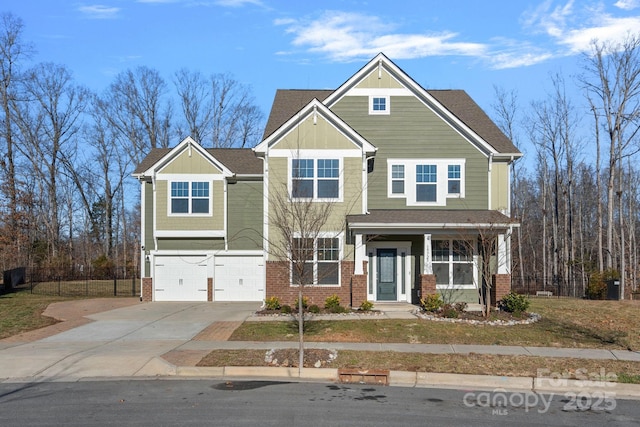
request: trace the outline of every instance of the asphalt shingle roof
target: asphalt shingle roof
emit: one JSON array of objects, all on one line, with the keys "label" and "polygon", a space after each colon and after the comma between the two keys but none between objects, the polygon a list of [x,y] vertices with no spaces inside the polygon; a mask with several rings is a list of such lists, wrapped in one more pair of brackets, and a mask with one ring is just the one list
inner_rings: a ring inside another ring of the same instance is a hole
[{"label": "asphalt shingle roof", "polygon": [[[263,172],[263,167],[262,160],[256,157],[252,150],[248,148],[211,148],[205,150],[231,171],[236,174],[243,175],[261,175]],[[152,149],[137,167],[133,173],[134,175],[142,173],[147,170],[169,153],[171,149],[167,148]]]}]

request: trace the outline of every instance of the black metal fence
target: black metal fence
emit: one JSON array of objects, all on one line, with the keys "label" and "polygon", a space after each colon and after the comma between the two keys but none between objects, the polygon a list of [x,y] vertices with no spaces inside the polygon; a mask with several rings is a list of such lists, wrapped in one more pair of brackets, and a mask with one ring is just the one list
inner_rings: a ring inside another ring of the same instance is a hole
[{"label": "black metal fence", "polygon": [[28,290],[34,294],[64,296],[89,296],[93,297],[122,296],[135,296],[140,295],[140,283],[139,272],[126,268],[117,267],[113,268],[96,270],[88,269],[84,271],[77,269],[73,271],[49,269],[27,268],[24,283],[14,286],[14,290]]},{"label": "black metal fence", "polygon": [[[567,296],[580,298],[584,297],[583,281],[581,277],[577,277],[572,281],[567,281],[560,278],[533,276],[526,276],[522,277],[513,275],[511,282],[511,288],[513,292],[526,295]],[[589,283],[584,283],[585,287]]]}]

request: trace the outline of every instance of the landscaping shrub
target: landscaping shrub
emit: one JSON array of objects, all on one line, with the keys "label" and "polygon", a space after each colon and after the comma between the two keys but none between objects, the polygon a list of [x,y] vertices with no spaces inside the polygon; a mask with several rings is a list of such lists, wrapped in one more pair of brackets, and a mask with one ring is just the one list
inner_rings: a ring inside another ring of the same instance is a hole
[{"label": "landscaping shrub", "polygon": [[334,310],[338,307],[340,307],[340,298],[335,294],[333,294],[325,299],[325,303],[324,305],[325,309],[329,310],[330,311]]},{"label": "landscaping shrub", "polygon": [[[307,309],[309,305],[309,301],[307,297],[303,295],[302,300],[302,306],[303,310],[306,310]],[[296,299],[293,306],[295,310],[298,310],[299,306],[299,300],[297,297]]]},{"label": "landscaping shrub", "polygon": [[281,306],[279,298],[275,296],[264,299],[265,300],[265,308],[268,310],[277,310],[281,308]]},{"label": "landscaping shrub", "polygon": [[363,301],[359,307],[360,312],[361,311],[365,311],[366,312],[371,311],[374,305],[371,301],[366,300],[364,301]]},{"label": "landscaping shrub", "polygon": [[454,306],[450,304],[445,304],[441,307],[442,315],[443,317],[448,318],[457,318],[458,316],[458,312]]},{"label": "landscaping shrub", "polygon": [[311,313],[316,314],[320,313],[320,308],[318,305],[314,304],[310,306],[309,305],[308,311]]},{"label": "landscaping shrub", "polygon": [[526,312],[530,304],[528,297],[524,295],[520,295],[513,292],[506,295],[500,300],[499,305],[500,309],[512,313],[521,313]]},{"label": "landscaping shrub", "polygon": [[423,297],[420,301],[420,305],[424,311],[431,312],[435,312],[443,306],[443,300],[439,294],[435,293],[436,294],[428,294]]},{"label": "landscaping shrub", "polygon": [[291,306],[287,305],[282,305],[280,311],[281,309],[281,313],[287,314],[291,314],[292,313],[292,309]]},{"label": "landscaping shrub", "polygon": [[595,272],[590,275],[589,282],[585,291],[586,293],[586,298],[596,300],[602,300],[606,299],[607,293],[607,281],[612,280],[619,280],[619,274],[617,270],[610,269],[602,272]]}]

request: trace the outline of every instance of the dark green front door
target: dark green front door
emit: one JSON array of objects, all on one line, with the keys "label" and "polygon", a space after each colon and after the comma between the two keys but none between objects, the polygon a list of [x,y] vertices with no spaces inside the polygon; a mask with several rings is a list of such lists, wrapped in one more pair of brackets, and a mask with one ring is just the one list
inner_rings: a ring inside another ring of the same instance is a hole
[{"label": "dark green front door", "polygon": [[377,249],[377,301],[397,301],[397,282],[396,265],[397,249]]}]

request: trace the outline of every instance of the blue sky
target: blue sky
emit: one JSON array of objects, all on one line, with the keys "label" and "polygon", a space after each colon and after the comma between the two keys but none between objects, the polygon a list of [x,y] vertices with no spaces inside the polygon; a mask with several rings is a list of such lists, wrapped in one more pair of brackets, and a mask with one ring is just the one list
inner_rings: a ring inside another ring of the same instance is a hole
[{"label": "blue sky", "polygon": [[427,89],[465,89],[489,114],[495,99],[494,85],[518,92],[521,103],[544,98],[551,73],[562,72],[566,77],[580,72],[580,55],[588,48],[590,40],[622,40],[627,33],[640,30],[640,0],[593,1],[589,0],[505,0],[489,1],[467,0],[355,1],[195,0],[3,0],[0,11],[13,13],[25,22],[25,39],[33,43],[37,51],[33,61],[49,61],[64,64],[72,71],[77,82],[99,92],[105,90],[118,72],[142,65],[157,69],[169,83],[173,73],[183,67],[205,73],[230,73],[236,80],[251,85],[258,105],[267,116],[276,88],[336,88],[379,52],[383,52]]}]

